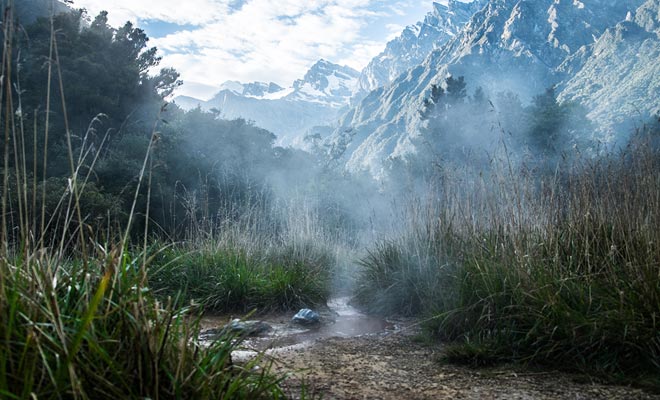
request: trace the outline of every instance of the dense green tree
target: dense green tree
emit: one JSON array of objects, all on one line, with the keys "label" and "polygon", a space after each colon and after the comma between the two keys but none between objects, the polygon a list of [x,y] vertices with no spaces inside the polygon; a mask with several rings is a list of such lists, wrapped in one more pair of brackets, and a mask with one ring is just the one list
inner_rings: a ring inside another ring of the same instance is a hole
[{"label": "dense green tree", "polygon": [[467,96],[466,83],[463,76],[458,77],[457,79],[450,75],[445,81],[446,88],[445,90],[447,94],[448,99],[451,104],[460,104],[464,102]]},{"label": "dense green tree", "polygon": [[475,89],[475,91],[472,96],[471,101],[481,107],[485,108],[487,104],[489,101],[484,90],[481,86],[480,86]]},{"label": "dense green tree", "polygon": [[587,110],[577,103],[567,102],[561,104],[557,101],[555,87],[550,87],[543,93],[534,97],[533,101],[527,112],[530,121],[526,141],[531,151],[539,156],[551,158],[566,152],[575,147],[584,147],[583,139],[593,131],[593,126],[587,117]]},{"label": "dense green tree", "polygon": [[[103,127],[117,131],[128,125],[149,123],[144,119],[153,119],[165,97],[171,94],[173,89],[180,84],[176,70],[164,69],[152,76],[149,75],[160,61],[155,48],[148,48],[148,38],[142,30],[133,26],[130,22],[116,30],[107,25],[107,12],[102,12],[87,26],[83,10],[56,15],[53,19],[55,50],[53,60],[49,60],[50,53],[51,23],[50,18],[40,18],[33,24],[26,27],[26,35],[17,45],[21,49],[22,81],[25,108],[31,110],[43,105],[47,93],[48,63],[53,62],[51,97],[51,121],[54,132],[64,132],[63,104],[60,99],[64,96],[71,132],[83,137],[92,118],[101,113],[108,116]],[[59,76],[61,72],[63,95],[59,90]]]},{"label": "dense green tree", "polygon": [[[428,97],[423,101],[420,113],[422,122],[419,136],[413,140],[417,150],[416,154],[405,162],[410,169],[406,174],[416,176],[437,176],[444,168],[447,163],[460,160],[467,162],[475,162],[474,149],[484,148],[491,135],[487,127],[491,122],[488,115],[489,101],[485,92],[482,88],[478,88],[472,97],[467,95],[467,84],[463,76],[456,78],[451,76],[446,78],[442,85],[432,85]],[[391,163],[392,168],[397,168],[404,164],[400,162]]]},{"label": "dense green tree", "polygon": [[594,128],[587,117],[585,108],[576,103],[558,103],[553,86],[535,97],[527,108],[516,93],[510,92],[499,93],[492,101],[482,87],[477,87],[472,96],[467,96],[467,84],[462,77],[455,78],[450,76],[440,85],[432,85],[419,111],[421,121],[419,133],[412,141],[417,152],[407,158],[390,160],[388,167],[392,176],[424,177],[436,179],[454,165],[487,166],[495,152],[506,149],[509,160],[524,163],[532,159],[534,165],[542,169],[551,169],[560,156],[569,157],[587,149],[589,145],[588,138]]},{"label": "dense green tree", "polygon": [[508,137],[511,137],[520,142],[528,130],[528,126],[529,122],[525,108],[518,94],[510,91],[497,93],[494,102],[495,109],[497,112],[497,117],[499,124],[499,131]]},{"label": "dense green tree", "polygon": [[[157,122],[148,173],[151,184],[150,216],[155,226],[172,236],[180,235],[190,220],[202,217],[211,219],[223,214],[220,208],[237,209],[236,205],[263,193],[265,173],[280,168],[290,168],[293,155],[273,147],[274,135],[243,120],[226,121],[199,109],[185,112],[172,105],[164,107],[165,100],[180,83],[176,71],[168,68],[154,72],[160,60],[155,49],[148,47],[148,36],[129,22],[117,29],[108,26],[107,12],[101,13],[88,23],[84,12],[80,10],[53,16],[51,37],[51,18],[40,18],[27,27],[14,46],[22,51],[14,63],[21,68],[14,78],[21,86],[22,124],[38,127],[38,154],[27,154],[27,166],[37,157],[38,165],[32,176],[41,178],[44,168],[42,164],[46,142],[43,132],[46,116],[49,120],[47,151],[48,157],[48,198],[44,202],[49,207],[56,207],[60,196],[64,193],[70,172],[66,135],[67,121],[77,164],[79,154],[91,154],[81,158],[79,172],[81,180],[89,174],[90,195],[81,200],[86,203],[94,200],[99,207],[83,204],[85,223],[111,218],[117,224],[124,222],[130,209],[141,169]],[[141,191],[137,211],[144,213],[147,203],[146,189]],[[50,98],[48,94],[49,65],[51,76]],[[92,160],[98,150],[99,154],[92,171]],[[137,231],[144,220],[138,218]],[[50,58],[51,42],[54,52]]]}]

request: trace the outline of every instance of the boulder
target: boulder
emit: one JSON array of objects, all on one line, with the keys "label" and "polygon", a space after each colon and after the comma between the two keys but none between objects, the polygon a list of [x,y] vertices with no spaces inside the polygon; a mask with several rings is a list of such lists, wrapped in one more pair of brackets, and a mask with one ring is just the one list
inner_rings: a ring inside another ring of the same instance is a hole
[{"label": "boulder", "polygon": [[317,325],[320,321],[320,315],[316,312],[310,309],[305,309],[300,310],[292,319],[292,322],[297,324],[309,326],[310,325]]}]

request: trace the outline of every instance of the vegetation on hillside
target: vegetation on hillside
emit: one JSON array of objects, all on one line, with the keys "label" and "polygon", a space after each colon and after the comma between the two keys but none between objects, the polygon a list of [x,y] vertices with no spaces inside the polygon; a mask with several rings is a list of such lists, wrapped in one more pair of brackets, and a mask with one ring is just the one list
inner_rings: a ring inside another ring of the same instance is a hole
[{"label": "vegetation on hillside", "polygon": [[587,110],[579,104],[557,102],[555,89],[551,87],[532,98],[530,103],[525,105],[518,94],[512,92],[488,93],[480,87],[476,88],[472,95],[468,95],[468,82],[462,77],[449,76],[441,85],[433,85],[419,112],[422,122],[420,134],[412,140],[416,152],[406,156],[393,157],[388,160],[388,171],[396,181],[411,179],[421,180],[427,186],[452,165],[461,164],[480,167],[488,169],[495,152],[502,143],[506,143],[509,158],[515,166],[525,162],[528,167],[534,169],[552,169],[565,158],[582,153],[594,154],[599,150],[594,148],[596,140],[588,140],[593,137],[595,127],[587,117]]}]

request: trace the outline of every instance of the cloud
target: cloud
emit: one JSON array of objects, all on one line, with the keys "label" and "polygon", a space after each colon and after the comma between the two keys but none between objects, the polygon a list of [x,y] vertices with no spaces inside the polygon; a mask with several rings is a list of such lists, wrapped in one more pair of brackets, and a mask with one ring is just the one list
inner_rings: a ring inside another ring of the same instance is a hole
[{"label": "cloud", "polygon": [[206,82],[218,85],[227,80],[273,80],[285,86],[303,75],[307,68],[320,58],[335,60],[351,60],[350,64],[360,69],[363,65],[366,49],[370,49],[373,57],[375,44],[362,37],[361,30],[368,19],[377,16],[376,12],[368,8],[370,1],[356,0],[312,1],[314,2],[253,0],[245,3],[241,8],[195,30],[182,31],[154,40],[154,44],[164,52],[164,63],[171,64],[182,72],[184,82],[187,75],[197,77],[204,76]]},{"label": "cloud", "polygon": [[231,0],[187,0],[183,2],[176,0],[74,0],[74,7],[87,8],[93,16],[101,10],[109,10],[109,21],[111,25],[116,26],[122,25],[127,21],[135,22],[140,19],[154,19],[179,24],[203,24],[214,20],[227,13],[230,8]]},{"label": "cloud", "polygon": [[405,27],[399,24],[387,24],[386,27],[389,32],[387,39],[389,41],[399,36]]},{"label": "cloud", "polygon": [[383,42],[377,41],[368,41],[353,45],[351,53],[348,57],[337,60],[340,65],[347,65],[357,70],[361,70],[363,68],[376,56],[384,50]]},{"label": "cloud", "polygon": [[284,86],[301,77],[316,60],[324,58],[360,69],[382,50],[387,40],[391,39],[393,26],[405,26],[409,21],[402,23],[400,14],[413,11],[417,14],[411,22],[421,19],[418,0],[391,1],[379,0],[278,0],[188,0],[184,2],[172,0],[76,0],[75,6],[88,8],[90,15],[107,8],[111,24],[117,26],[126,21],[162,21],[179,27],[185,25],[187,29],[175,30],[161,37],[152,38],[150,44],[158,47],[163,57],[162,66],[172,66],[179,71],[184,82],[194,82],[187,93],[193,95],[199,84],[209,87],[217,86],[227,80],[254,81],[274,81]]}]

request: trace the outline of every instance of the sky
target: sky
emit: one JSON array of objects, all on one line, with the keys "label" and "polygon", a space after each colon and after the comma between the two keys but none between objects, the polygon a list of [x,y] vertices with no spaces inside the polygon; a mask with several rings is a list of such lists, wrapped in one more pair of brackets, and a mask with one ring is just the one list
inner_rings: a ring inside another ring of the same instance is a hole
[{"label": "sky", "polygon": [[302,78],[307,70],[320,58],[361,70],[375,56],[383,50],[387,42],[398,35],[405,27],[423,19],[424,15],[432,9],[432,0],[148,0],[74,0],[73,7],[86,9],[92,17],[102,10],[107,10],[110,24],[116,27],[129,20],[143,29],[151,39],[148,45],[158,47],[162,60],[160,67],[173,67],[179,72],[184,83],[177,93],[203,99],[211,98],[222,83],[229,80],[274,82],[284,87],[290,86],[294,80]]}]

